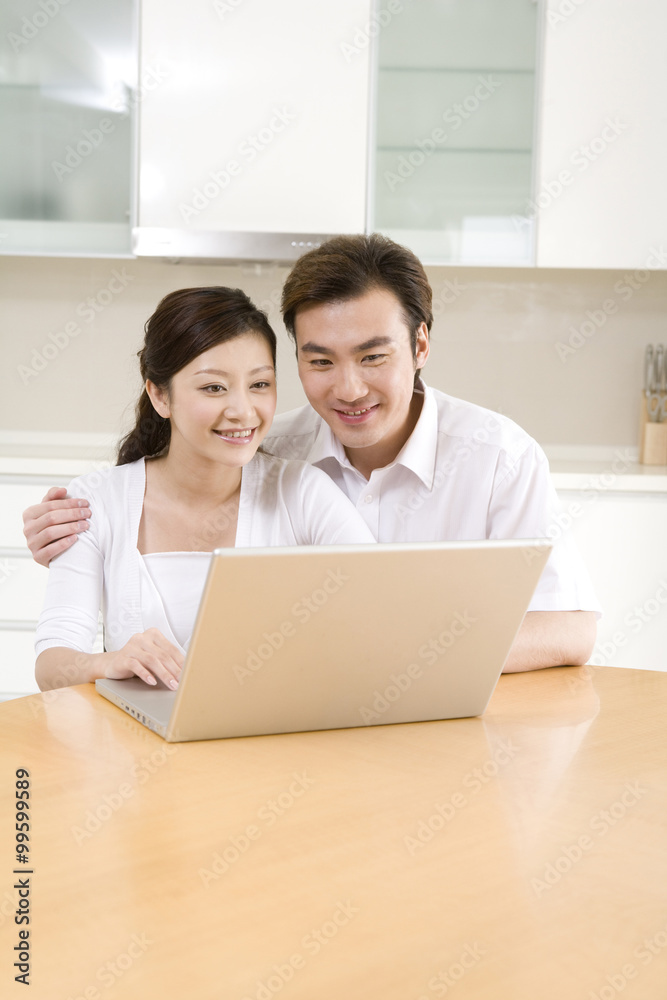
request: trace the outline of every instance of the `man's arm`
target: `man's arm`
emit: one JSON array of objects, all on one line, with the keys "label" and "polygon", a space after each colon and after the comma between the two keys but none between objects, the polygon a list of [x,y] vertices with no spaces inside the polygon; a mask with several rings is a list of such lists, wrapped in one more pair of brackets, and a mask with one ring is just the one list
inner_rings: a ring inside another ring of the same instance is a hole
[{"label": "man's arm", "polygon": [[71,546],[77,539],[78,534],[88,529],[91,512],[87,501],[77,498],[67,498],[66,488],[53,488],[49,490],[41,503],[27,508],[23,513],[23,532],[34,560],[47,568],[51,559]]},{"label": "man's arm", "polygon": [[546,667],[572,665],[576,666],[586,664],[594,648],[597,631],[596,614],[591,611],[535,611],[527,613],[504,666],[503,673],[527,671]]}]

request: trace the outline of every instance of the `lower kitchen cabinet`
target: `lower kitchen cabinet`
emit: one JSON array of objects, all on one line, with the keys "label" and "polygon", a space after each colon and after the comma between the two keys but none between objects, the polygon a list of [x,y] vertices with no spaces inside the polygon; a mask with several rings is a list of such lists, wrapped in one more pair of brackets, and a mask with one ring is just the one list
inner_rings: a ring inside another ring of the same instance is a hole
[{"label": "lower kitchen cabinet", "polygon": [[[45,466],[44,475],[0,473],[0,701],[38,692],[34,674],[34,638],[36,626],[43,604],[49,571],[33,561],[22,533],[22,511],[28,506],[41,501],[49,486],[59,483],[66,483],[80,470],[74,467],[70,474],[48,472]],[[102,650],[101,631],[98,637],[99,650]],[[39,468],[40,461],[36,459],[33,464]]]},{"label": "lower kitchen cabinet", "polygon": [[598,640],[591,660],[593,664],[667,671],[667,492],[624,492],[593,487],[587,489],[558,491],[563,509],[562,530],[571,530],[589,570],[603,613],[598,628]]}]

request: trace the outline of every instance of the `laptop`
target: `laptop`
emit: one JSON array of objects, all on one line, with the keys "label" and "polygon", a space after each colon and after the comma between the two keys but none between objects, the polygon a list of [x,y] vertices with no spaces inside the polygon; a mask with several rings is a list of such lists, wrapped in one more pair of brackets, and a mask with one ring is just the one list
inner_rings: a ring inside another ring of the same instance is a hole
[{"label": "laptop", "polygon": [[177,692],[148,686],[138,678],[95,681],[99,693],[169,742],[176,742],[460,718],[480,715],[485,711],[552,547],[547,539],[432,543],[371,544],[216,550],[213,555]]}]

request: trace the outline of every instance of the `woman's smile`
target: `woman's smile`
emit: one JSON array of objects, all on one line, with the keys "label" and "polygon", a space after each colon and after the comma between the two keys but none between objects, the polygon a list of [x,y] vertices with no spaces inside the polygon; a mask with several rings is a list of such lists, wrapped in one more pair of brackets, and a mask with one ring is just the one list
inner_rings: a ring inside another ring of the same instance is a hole
[{"label": "woman's smile", "polygon": [[242,430],[214,430],[215,434],[224,441],[236,445],[245,445],[252,442],[255,435],[255,427]]}]

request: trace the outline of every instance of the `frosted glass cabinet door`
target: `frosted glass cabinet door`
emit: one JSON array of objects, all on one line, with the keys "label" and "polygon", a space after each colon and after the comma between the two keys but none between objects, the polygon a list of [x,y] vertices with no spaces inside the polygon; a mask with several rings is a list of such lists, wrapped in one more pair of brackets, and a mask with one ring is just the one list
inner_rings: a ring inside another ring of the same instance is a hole
[{"label": "frosted glass cabinet door", "polygon": [[142,72],[154,65],[161,80],[140,110],[139,228],[135,232],[135,252],[171,256],[298,256],[286,235],[317,234],[364,232],[367,176],[370,0],[341,0],[325,4],[304,0],[215,0],[193,0],[187,3],[142,0]]},{"label": "frosted glass cabinet door", "polygon": [[87,255],[130,256],[133,158],[133,114],[138,57],[136,0],[59,0],[4,0],[0,6],[0,132],[3,140],[0,161],[0,252],[8,254]]},{"label": "frosted glass cabinet door", "polygon": [[662,0],[595,0],[567,5],[561,0],[548,0],[545,27],[543,84],[540,105],[539,175],[532,215],[538,224],[537,264],[545,267],[666,268],[665,239],[667,232],[667,198],[665,194],[665,163],[667,155],[667,56],[667,4]]},{"label": "frosted glass cabinet door", "polygon": [[[378,34],[373,226],[409,246],[427,263],[496,264],[529,264],[533,262],[533,228],[525,213],[532,194],[535,72],[539,8],[530,0],[404,0]],[[387,0],[381,6],[391,8]]]}]

